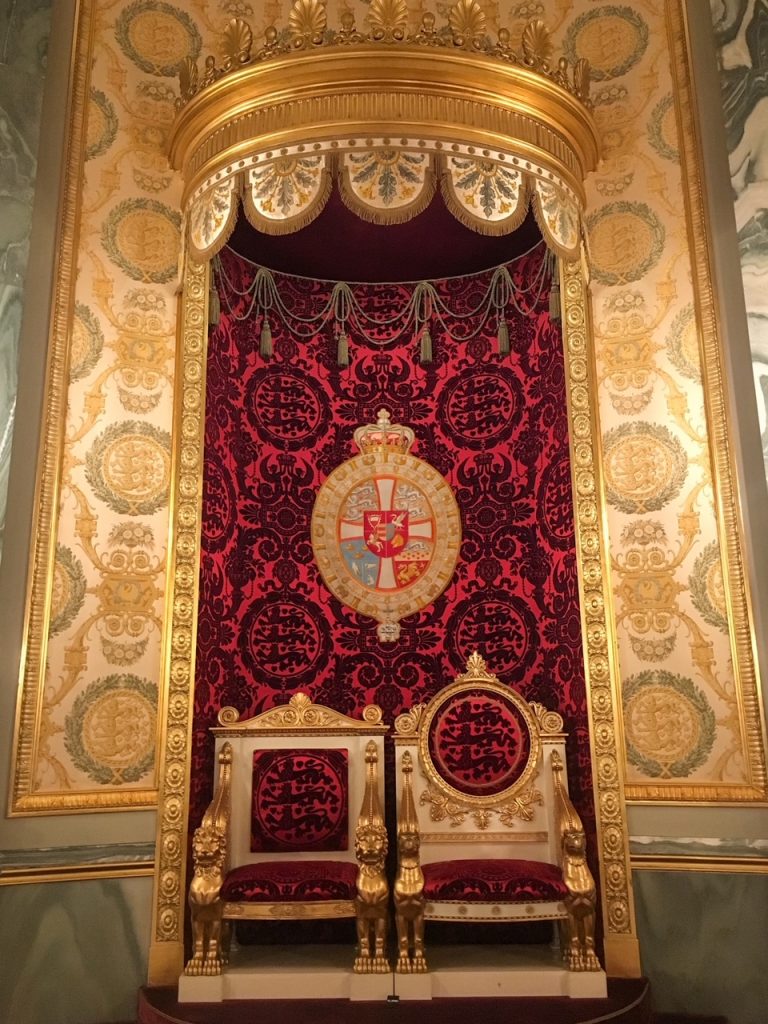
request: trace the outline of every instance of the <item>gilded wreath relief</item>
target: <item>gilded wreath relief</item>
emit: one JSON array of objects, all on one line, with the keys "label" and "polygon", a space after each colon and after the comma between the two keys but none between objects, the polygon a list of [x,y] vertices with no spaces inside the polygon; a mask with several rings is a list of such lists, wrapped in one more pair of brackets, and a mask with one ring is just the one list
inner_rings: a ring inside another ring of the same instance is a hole
[{"label": "gilded wreath relief", "polygon": [[457,562],[461,539],[460,513],[454,496],[445,479],[432,467],[409,453],[415,437],[411,428],[391,423],[388,411],[380,410],[376,424],[357,428],[353,437],[361,453],[337,467],[320,488],[313,511],[311,529],[313,549],[321,575],[329,589],[342,603],[378,621],[378,638],[384,642],[395,642],[400,635],[400,620],[433,602],[443,591],[450,580]]}]

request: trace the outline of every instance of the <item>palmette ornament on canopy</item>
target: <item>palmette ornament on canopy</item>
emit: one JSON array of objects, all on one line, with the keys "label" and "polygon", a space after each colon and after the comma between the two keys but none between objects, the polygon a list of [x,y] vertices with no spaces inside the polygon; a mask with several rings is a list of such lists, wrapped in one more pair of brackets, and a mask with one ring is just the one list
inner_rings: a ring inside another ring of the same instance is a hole
[{"label": "palmette ornament on canopy", "polygon": [[400,634],[400,620],[433,602],[446,589],[457,563],[461,539],[461,524],[458,506],[448,482],[430,465],[410,454],[415,434],[409,427],[391,423],[388,411],[380,410],[376,424],[359,427],[353,437],[361,453],[338,466],[320,488],[313,510],[311,528],[313,550],[322,578],[332,593],[344,604],[378,621],[377,635],[382,642],[395,642]]}]

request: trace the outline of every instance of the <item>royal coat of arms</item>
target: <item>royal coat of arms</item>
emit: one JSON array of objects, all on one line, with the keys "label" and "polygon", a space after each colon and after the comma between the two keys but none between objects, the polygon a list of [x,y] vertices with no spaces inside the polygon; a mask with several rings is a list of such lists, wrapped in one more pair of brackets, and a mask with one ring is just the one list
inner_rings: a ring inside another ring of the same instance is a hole
[{"label": "royal coat of arms", "polygon": [[396,641],[400,635],[400,620],[433,602],[450,582],[458,557],[461,539],[460,513],[449,484],[433,467],[409,453],[415,435],[410,428],[391,423],[387,410],[380,410],[376,424],[358,428],[353,437],[361,453],[339,466],[328,478],[318,492],[312,516],[312,545],[321,574],[330,591],[344,604],[379,621],[378,634],[381,641]]}]

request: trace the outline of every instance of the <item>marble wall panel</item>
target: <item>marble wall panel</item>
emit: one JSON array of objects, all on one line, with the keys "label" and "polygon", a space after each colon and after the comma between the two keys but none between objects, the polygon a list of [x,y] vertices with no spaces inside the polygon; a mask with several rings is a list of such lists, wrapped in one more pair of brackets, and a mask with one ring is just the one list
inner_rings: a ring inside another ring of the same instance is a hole
[{"label": "marble wall panel", "polygon": [[16,397],[18,351],[36,174],[38,141],[50,16],[50,0],[28,0],[23,3],[7,2],[0,11],[0,554],[2,547]]},{"label": "marble wall panel", "polygon": [[641,946],[643,970],[650,980],[655,1010],[662,1012],[707,1016],[721,1015],[732,1024],[764,1024],[768,1005],[768,947],[765,942],[765,923],[768,913],[768,875],[730,874],[644,870],[633,873],[638,933]]},{"label": "marble wall panel", "polygon": [[768,4],[763,0],[710,0],[719,60],[723,105],[738,240],[764,458],[768,478],[768,84]]},{"label": "marble wall panel", "polygon": [[0,886],[0,915],[4,924],[0,932],[0,1009],[4,1020],[18,1024],[94,1024],[135,1020],[137,991],[145,981],[149,939],[152,880],[146,877]]}]

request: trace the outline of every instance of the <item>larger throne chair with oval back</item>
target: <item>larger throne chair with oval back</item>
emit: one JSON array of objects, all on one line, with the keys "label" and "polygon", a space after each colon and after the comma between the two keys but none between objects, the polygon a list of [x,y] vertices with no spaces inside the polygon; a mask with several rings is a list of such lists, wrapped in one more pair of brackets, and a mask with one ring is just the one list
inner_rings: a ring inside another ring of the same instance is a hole
[{"label": "larger throne chair with oval back", "polygon": [[[397,992],[416,998],[449,995],[565,995],[596,998],[606,994],[606,979],[595,951],[596,886],[586,861],[586,839],[582,823],[569,797],[565,769],[565,738],[562,715],[527,700],[492,674],[477,652],[468,659],[467,670],[430,700],[401,715],[395,722],[398,771],[398,871],[394,887],[398,944],[397,973],[412,977],[410,988],[402,977]],[[551,946],[532,948],[521,946],[473,952],[473,961],[434,971],[434,961],[446,962],[445,951],[425,949],[425,922],[527,922],[545,920],[557,923]]]}]

